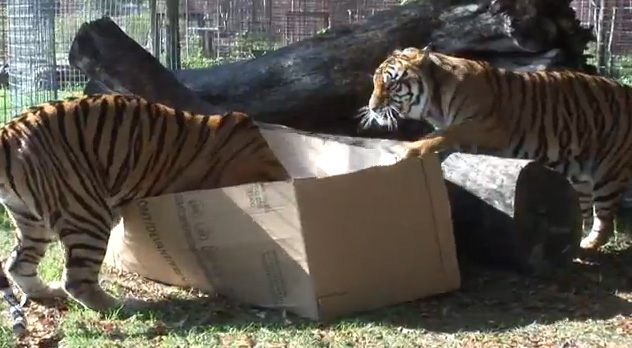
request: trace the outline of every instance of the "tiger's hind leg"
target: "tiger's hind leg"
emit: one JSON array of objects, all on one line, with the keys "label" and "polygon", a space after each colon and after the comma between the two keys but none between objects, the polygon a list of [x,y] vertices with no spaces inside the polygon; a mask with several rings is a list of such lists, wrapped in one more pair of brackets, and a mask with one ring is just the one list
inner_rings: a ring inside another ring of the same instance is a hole
[{"label": "tiger's hind leg", "polygon": [[28,299],[41,300],[66,297],[65,291],[57,286],[45,284],[39,276],[37,272],[38,265],[45,254],[47,248],[54,239],[55,236],[53,232],[45,228],[43,222],[20,221],[19,219],[15,219],[16,228],[16,234],[18,241],[14,247],[12,252],[7,261],[6,266],[8,275],[24,293]]},{"label": "tiger's hind leg", "polygon": [[591,230],[587,236],[583,238],[580,244],[581,248],[586,250],[595,249],[605,244],[614,233],[614,217],[626,188],[626,182],[620,182],[617,180],[608,180],[602,179],[595,181],[593,193],[594,209],[594,221]]},{"label": "tiger's hind leg", "polygon": [[64,290],[74,299],[89,309],[102,312],[117,308],[123,303],[108,293],[99,285],[98,280],[102,264],[106,253],[110,230],[113,224],[111,219],[105,217],[98,223],[90,223],[90,226],[85,226],[86,222],[72,223],[68,221],[61,221],[57,227],[65,253],[65,268],[62,281]]},{"label": "tiger's hind leg", "polygon": [[570,178],[570,182],[577,193],[581,212],[582,216],[582,226],[584,232],[589,232],[592,227],[594,219],[593,198],[593,185],[591,180],[585,179],[584,180],[577,178]]}]

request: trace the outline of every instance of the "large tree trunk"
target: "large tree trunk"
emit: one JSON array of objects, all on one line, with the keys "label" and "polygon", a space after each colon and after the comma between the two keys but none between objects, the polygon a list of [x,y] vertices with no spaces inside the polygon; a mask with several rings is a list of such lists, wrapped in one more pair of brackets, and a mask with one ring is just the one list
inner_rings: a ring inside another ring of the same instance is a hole
[{"label": "large tree trunk", "polygon": [[[574,250],[579,242],[577,223],[579,216],[577,198],[569,193],[572,189],[566,180],[550,170],[529,161],[503,160],[487,156],[453,154],[441,163],[445,174],[450,178],[447,182],[449,191],[458,249],[461,261],[473,259],[492,263],[522,271],[531,271],[548,262],[568,261],[572,255],[568,250]],[[214,113],[238,106],[231,103],[208,103],[182,85],[157,61],[126,35],[111,21],[103,19],[84,24],[80,29],[72,45],[70,62],[91,78],[101,80],[111,90],[124,93],[132,93],[153,101],[188,110],[204,113]],[[325,114],[320,118],[303,114],[283,120],[298,123],[312,131],[327,128],[328,123],[337,124]],[[320,134],[324,138],[334,138],[339,141],[362,145],[367,143],[367,139]],[[258,122],[264,132],[272,132],[285,127]],[[257,73],[244,70],[244,75],[250,74],[256,81],[264,72]],[[286,80],[272,79],[267,89],[273,89],[275,83],[281,83]],[[402,146],[397,142],[384,140],[383,146]],[[260,121],[284,121],[261,117],[266,113],[258,113]],[[291,94],[292,89],[279,84],[279,88]],[[307,93],[311,90],[305,86],[298,93]],[[314,89],[311,94],[329,93]],[[253,88],[247,84],[243,88],[247,90]],[[252,95],[256,99],[265,97],[258,95]],[[297,69],[296,76],[302,76]]]},{"label": "large tree trunk", "polygon": [[[530,70],[561,67],[586,70],[583,52],[591,36],[590,31],[580,27],[569,4],[571,0],[507,0],[485,1],[426,0],[421,4],[398,6],[371,17],[363,23],[338,28],[269,53],[257,59],[232,63],[214,67],[175,71],[176,78],[218,111],[230,109],[244,111],[256,120],[285,125],[299,129],[329,133],[403,139],[411,139],[431,130],[425,123],[404,120],[396,132],[374,129],[358,133],[357,120],[352,117],[358,108],[366,104],[372,88],[371,73],[393,49],[411,46],[422,47],[432,42],[438,51],[488,60],[498,67]],[[105,21],[80,28],[71,50],[70,62],[114,90],[121,90],[118,80],[135,93],[137,86],[147,85],[143,79],[154,71],[149,53],[135,51],[130,47],[134,43],[116,26]],[[123,60],[138,72],[131,75],[117,64]],[[93,81],[85,92],[103,90]]]}]

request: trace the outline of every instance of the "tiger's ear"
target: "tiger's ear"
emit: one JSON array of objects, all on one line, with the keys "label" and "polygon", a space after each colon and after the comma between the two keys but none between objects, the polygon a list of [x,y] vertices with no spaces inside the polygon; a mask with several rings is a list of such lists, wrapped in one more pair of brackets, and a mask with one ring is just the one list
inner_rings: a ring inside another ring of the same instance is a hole
[{"label": "tiger's ear", "polygon": [[[434,51],[434,44],[430,43],[422,49],[421,50],[417,49],[416,48],[414,52],[415,54],[411,61],[414,65],[419,67],[422,68],[429,63],[431,63],[430,54],[430,53]],[[409,53],[413,53],[412,49]]]}]

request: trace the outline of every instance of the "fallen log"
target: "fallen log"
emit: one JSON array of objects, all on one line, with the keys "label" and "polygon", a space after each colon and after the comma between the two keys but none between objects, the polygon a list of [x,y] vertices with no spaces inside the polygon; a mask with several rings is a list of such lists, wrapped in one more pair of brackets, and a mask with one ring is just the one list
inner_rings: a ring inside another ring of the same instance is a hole
[{"label": "fallen log", "polygon": [[582,235],[581,213],[577,193],[562,175],[544,166],[529,160],[506,159],[490,156],[453,153],[441,163],[450,198],[455,234],[460,257],[492,265],[500,265],[525,272],[542,271],[569,261],[576,255]]},{"label": "fallen log", "polygon": [[[497,265],[523,272],[538,270],[547,264],[557,264],[561,261],[569,261],[575,246],[579,244],[577,222],[580,218],[577,198],[571,195],[568,182],[552,171],[529,161],[509,161],[487,156],[452,154],[441,164],[447,179],[460,261],[474,260]],[[105,77],[109,90],[121,93],[132,93],[157,102],[202,113],[213,113],[218,111],[217,107],[206,103],[180,83],[150,55],[130,39],[124,50],[85,58],[80,52],[90,52],[90,45],[98,41],[82,40],[82,35],[104,26],[116,26],[108,20],[97,20],[83,25],[72,45],[74,57],[70,60],[88,76],[94,79]],[[380,145],[402,153],[404,147],[400,141],[370,139],[337,135],[313,134],[322,137],[365,147]],[[288,131],[284,126],[258,122],[263,132]],[[303,133],[310,133],[302,130],[288,130]]]},{"label": "fallen log", "polygon": [[[471,0],[451,1],[425,0],[420,4],[409,4],[378,13],[361,23],[337,28],[268,53],[256,59],[236,62],[208,68],[174,71],[176,78],[216,110],[241,110],[259,121],[284,125],[298,129],[333,134],[356,135],[386,138],[411,139],[431,130],[425,123],[404,120],[395,132],[373,129],[360,132],[353,116],[358,108],[366,104],[372,88],[370,75],[392,49],[412,46],[423,47],[431,41],[438,51],[487,60],[500,67],[525,70],[552,68],[588,69],[583,51],[592,37],[590,30],[581,27],[569,5],[570,0],[501,0],[489,1]],[[91,73],[95,80],[85,89],[87,93],[100,91],[99,83],[114,90],[122,90],[115,81],[124,81],[130,93],[147,84],[142,74],[135,75],[137,82],[116,67],[122,60],[148,73],[155,70],[144,66],[150,54],[127,51],[135,43],[112,23],[104,21],[79,29],[70,54],[71,64]]]}]

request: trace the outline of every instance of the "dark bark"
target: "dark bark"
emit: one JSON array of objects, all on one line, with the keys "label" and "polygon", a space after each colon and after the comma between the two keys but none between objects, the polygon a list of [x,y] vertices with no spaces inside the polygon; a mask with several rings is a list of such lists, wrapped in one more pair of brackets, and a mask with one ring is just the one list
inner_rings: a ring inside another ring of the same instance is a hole
[{"label": "dark bark", "polygon": [[[488,60],[496,66],[529,70],[561,67],[586,70],[585,61],[582,53],[591,37],[590,31],[579,27],[567,0],[498,0],[493,2],[476,0],[452,1],[443,0],[398,6],[371,17],[364,23],[336,28],[327,33],[290,45],[253,60],[243,61],[202,69],[182,70],[175,72],[175,77],[218,111],[230,109],[243,111],[260,121],[285,125],[299,129],[328,133],[402,139],[412,139],[431,129],[423,123],[404,120],[396,132],[374,129],[358,133],[357,119],[352,118],[358,108],[366,104],[372,88],[370,75],[379,64],[393,49],[411,46],[423,47],[431,41],[438,51]],[[105,83],[107,87],[117,90],[116,81],[129,81],[130,92],[134,92],[136,84],[143,85],[145,77],[153,70],[143,65],[145,52],[111,22],[95,22],[80,28],[70,54],[70,62],[82,70],[92,71],[92,77]],[[95,92],[101,90],[92,82],[85,92]],[[126,71],[118,64],[124,61],[134,69]]]}]

